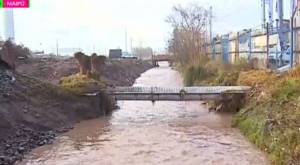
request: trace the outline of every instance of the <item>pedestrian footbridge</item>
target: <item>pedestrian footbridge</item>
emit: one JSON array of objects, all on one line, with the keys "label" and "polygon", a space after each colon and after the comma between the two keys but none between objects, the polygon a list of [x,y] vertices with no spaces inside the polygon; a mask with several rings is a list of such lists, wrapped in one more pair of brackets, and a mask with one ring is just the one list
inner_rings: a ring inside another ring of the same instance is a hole
[{"label": "pedestrian footbridge", "polygon": [[113,89],[108,93],[117,100],[139,100],[160,101],[193,101],[216,100],[221,100],[229,94],[236,95],[240,94],[244,94],[252,88],[245,86],[201,86],[199,87],[184,87],[180,88],[168,87],[117,87]]}]

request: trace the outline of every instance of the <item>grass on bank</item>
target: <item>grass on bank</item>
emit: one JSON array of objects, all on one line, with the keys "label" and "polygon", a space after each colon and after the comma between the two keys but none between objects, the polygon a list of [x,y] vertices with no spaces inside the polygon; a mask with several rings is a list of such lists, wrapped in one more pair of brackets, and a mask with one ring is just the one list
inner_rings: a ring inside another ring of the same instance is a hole
[{"label": "grass on bank", "polygon": [[206,60],[197,64],[196,64],[184,66],[182,70],[185,84],[188,86],[203,85],[223,85],[227,86],[232,85],[236,85],[237,79],[238,81],[239,72],[246,70],[248,70],[251,68],[244,59],[239,61],[235,64],[224,64],[223,65],[221,61],[212,61]]},{"label": "grass on bank", "polygon": [[242,85],[250,85],[254,87],[253,91],[249,97],[245,106],[236,116],[233,123],[236,126],[254,143],[259,147],[269,153],[269,157],[273,164],[279,165],[292,164],[300,164],[300,67],[298,67],[284,75],[276,75],[273,73],[268,73],[264,71],[251,71],[240,74],[239,81],[238,83]]},{"label": "grass on bank", "polygon": [[105,88],[106,85],[105,82],[98,78],[94,76],[89,77],[85,75],[77,74],[76,75],[72,75],[68,77],[65,77],[60,80],[59,85],[63,88],[76,93],[83,93],[96,91],[101,89]]},{"label": "grass on bank", "polygon": [[255,144],[260,148],[269,154],[269,158],[274,165],[300,164],[300,66],[283,75],[278,75],[269,71],[259,70],[255,70],[245,63],[245,61],[241,61],[236,64],[230,65],[224,65],[219,62],[207,61],[207,62],[185,66],[181,68],[186,85],[190,86],[195,85],[243,85],[252,86],[253,90],[249,94],[246,99],[246,103],[235,117],[232,124],[237,127]]}]

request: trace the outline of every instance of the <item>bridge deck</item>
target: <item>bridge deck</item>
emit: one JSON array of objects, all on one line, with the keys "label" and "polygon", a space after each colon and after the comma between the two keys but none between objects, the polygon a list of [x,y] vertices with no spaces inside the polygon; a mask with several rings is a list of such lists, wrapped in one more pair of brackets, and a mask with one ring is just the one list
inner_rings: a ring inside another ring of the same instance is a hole
[{"label": "bridge deck", "polygon": [[213,87],[205,86],[200,87],[188,87],[178,88],[156,87],[116,87],[111,93],[116,100],[150,100],[154,101],[161,100],[176,101],[209,100],[217,100],[222,99],[222,94],[226,93],[231,94],[241,94],[245,93],[250,90],[250,87],[244,86],[217,86]]}]

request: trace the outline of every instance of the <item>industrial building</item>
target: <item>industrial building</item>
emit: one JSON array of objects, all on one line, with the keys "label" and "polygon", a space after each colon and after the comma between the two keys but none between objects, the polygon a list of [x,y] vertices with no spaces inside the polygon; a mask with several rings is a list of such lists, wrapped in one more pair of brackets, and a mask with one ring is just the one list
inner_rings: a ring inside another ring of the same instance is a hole
[{"label": "industrial building", "polygon": [[110,49],[109,52],[109,58],[112,59],[121,59],[122,57],[122,49]]}]

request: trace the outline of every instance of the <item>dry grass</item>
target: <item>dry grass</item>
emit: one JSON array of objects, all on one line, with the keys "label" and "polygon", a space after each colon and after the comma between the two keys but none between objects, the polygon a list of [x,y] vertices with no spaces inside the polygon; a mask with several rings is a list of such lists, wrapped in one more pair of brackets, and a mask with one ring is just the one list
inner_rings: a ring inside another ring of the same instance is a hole
[{"label": "dry grass", "polygon": [[289,71],[288,76],[291,77],[296,78],[300,78],[300,66],[295,67],[293,70],[291,70]]},{"label": "dry grass", "polygon": [[247,63],[246,61],[242,60],[239,61],[234,64],[224,64],[220,61],[218,60],[214,61],[208,60],[207,59],[204,61],[200,61],[196,64],[189,65],[185,66],[183,70],[185,83],[187,86],[200,85],[223,85],[225,86],[236,85],[239,75],[240,72],[250,70],[251,68]]},{"label": "dry grass", "polygon": [[241,110],[236,116],[233,121],[234,126],[239,127],[242,132],[254,143],[263,150],[267,152],[272,163],[276,165],[296,164],[300,164],[300,65],[282,76],[265,70],[254,70],[242,61],[239,63],[232,65],[224,65],[217,61],[207,61],[206,63],[193,64],[184,68],[184,77],[186,85],[243,85],[252,86],[253,90],[248,95],[245,104]]},{"label": "dry grass", "polygon": [[106,84],[103,81],[91,78],[90,78],[85,75],[75,74],[77,75],[70,75],[72,76],[62,78],[59,83],[60,86],[68,90],[78,93],[94,92],[101,89],[105,88]]},{"label": "dry grass", "polygon": [[300,164],[300,87],[300,70],[298,66],[287,74],[279,76],[265,71],[254,71],[242,72],[239,77],[238,84],[247,85],[254,87],[252,92],[249,97],[245,106],[235,118],[234,123],[249,139],[262,149],[268,152],[271,162],[276,165],[295,164]]}]

